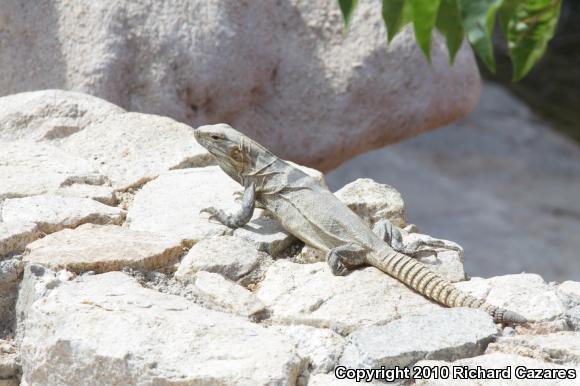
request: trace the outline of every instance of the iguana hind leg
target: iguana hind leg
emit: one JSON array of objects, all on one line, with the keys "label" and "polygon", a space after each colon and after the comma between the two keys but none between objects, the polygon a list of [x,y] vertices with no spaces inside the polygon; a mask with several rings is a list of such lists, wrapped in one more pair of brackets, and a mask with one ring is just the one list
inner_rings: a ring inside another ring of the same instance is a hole
[{"label": "iguana hind leg", "polygon": [[334,275],[341,276],[345,275],[352,269],[365,263],[364,258],[365,254],[363,249],[357,245],[347,244],[330,250],[327,254],[326,259]]},{"label": "iguana hind leg", "polygon": [[376,223],[373,228],[373,232],[392,247],[395,251],[414,257],[422,252],[431,252],[437,254],[437,249],[441,248],[453,250],[459,250],[460,248],[454,244],[441,240],[431,238],[427,240],[418,239],[406,244],[403,241],[402,235],[399,228],[394,225],[387,219],[383,219]]},{"label": "iguana hind leg", "polygon": [[242,199],[240,210],[230,214],[214,207],[203,208],[200,212],[201,213],[205,212],[210,214],[209,220],[215,219],[221,223],[231,228],[237,228],[242,227],[249,222],[252,217],[255,207],[256,202],[255,197],[255,187],[254,183],[250,183],[245,189]]}]

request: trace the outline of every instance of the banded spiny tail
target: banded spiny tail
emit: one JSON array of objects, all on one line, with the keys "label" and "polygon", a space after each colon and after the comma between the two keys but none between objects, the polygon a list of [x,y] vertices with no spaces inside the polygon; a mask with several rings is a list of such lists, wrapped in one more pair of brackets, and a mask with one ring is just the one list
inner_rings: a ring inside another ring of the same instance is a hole
[{"label": "banded spiny tail", "polygon": [[526,318],[514,312],[498,307],[491,305],[480,299],[473,297],[458,289],[451,283],[420,262],[406,255],[400,253],[396,253],[379,261],[373,261],[372,265],[380,269],[391,276],[399,280],[422,295],[441,304],[451,307],[467,307],[480,309],[490,314],[493,318],[495,323],[510,324],[522,324],[527,322]]}]

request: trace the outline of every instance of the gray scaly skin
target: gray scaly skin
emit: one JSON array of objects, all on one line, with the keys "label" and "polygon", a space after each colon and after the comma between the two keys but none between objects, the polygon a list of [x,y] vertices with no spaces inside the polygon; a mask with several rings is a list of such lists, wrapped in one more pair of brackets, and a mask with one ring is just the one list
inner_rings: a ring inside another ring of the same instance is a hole
[{"label": "gray scaly skin", "polygon": [[225,124],[201,126],[195,132],[196,140],[213,155],[224,172],[245,188],[239,212],[229,214],[214,208],[208,208],[203,210],[222,223],[232,228],[242,227],[250,220],[256,204],[268,210],[286,230],[307,244],[326,253],[327,260],[334,274],[343,276],[349,270],[362,265],[371,265],[397,279],[424,296],[446,306],[479,308],[489,313],[496,323],[511,324],[525,323],[526,319],[519,314],[490,305],[459,290],[438,274],[416,260],[402,253],[404,246],[396,249],[386,241],[393,241],[392,225],[386,221],[380,222],[371,230],[364,221],[313,178],[274,155],[262,146]]}]

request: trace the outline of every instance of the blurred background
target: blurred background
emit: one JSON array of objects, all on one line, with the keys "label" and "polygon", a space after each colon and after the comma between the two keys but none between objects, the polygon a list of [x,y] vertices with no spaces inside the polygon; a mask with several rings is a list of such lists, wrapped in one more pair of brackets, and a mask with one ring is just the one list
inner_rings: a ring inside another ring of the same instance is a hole
[{"label": "blurred background", "polygon": [[342,165],[328,175],[329,185],[335,190],[357,177],[367,177],[392,185],[402,192],[407,205],[408,221],[417,224],[422,232],[459,242],[466,250],[465,267],[468,274],[485,277],[525,271],[541,273],[546,280],[578,280],[580,276],[580,52],[580,2],[568,0],[563,2],[557,31],[544,56],[524,79],[518,82],[511,82],[511,64],[505,43],[497,27],[495,43],[497,72],[493,75],[479,62],[483,82],[481,97],[474,112],[456,123],[410,140],[362,155]]}]

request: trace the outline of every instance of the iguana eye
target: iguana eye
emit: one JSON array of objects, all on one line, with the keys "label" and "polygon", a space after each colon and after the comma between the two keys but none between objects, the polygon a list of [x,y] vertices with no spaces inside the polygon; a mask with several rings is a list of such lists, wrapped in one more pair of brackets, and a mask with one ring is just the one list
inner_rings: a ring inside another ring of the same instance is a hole
[{"label": "iguana eye", "polygon": [[223,136],[221,136],[217,134],[213,134],[210,136],[213,140],[217,140],[215,141],[223,139]]}]

